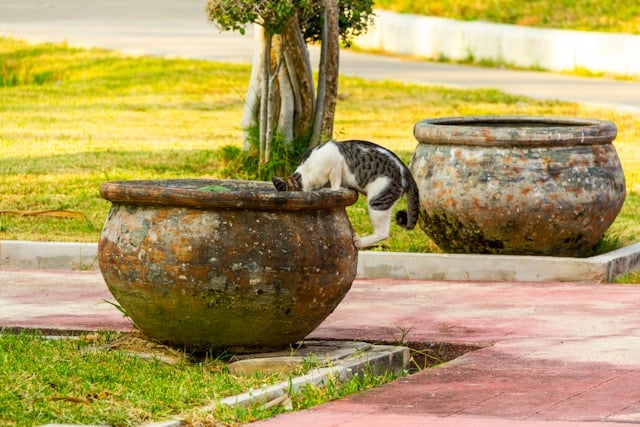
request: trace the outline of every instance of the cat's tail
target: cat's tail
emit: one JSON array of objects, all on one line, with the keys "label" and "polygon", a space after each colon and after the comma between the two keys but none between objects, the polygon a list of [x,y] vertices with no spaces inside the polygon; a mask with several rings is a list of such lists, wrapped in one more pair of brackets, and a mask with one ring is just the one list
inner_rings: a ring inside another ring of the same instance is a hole
[{"label": "cat's tail", "polygon": [[396,215],[396,223],[406,229],[413,229],[416,225],[418,220],[420,205],[418,187],[408,169],[405,178],[408,184],[406,193],[407,205],[407,210],[398,211]]}]

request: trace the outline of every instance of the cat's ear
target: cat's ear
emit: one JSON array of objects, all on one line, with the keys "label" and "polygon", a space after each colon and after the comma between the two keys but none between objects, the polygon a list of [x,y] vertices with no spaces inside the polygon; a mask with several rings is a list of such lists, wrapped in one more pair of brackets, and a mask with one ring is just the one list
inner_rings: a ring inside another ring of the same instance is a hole
[{"label": "cat's ear", "polygon": [[286,191],[287,189],[287,185],[285,181],[279,177],[275,176],[272,179],[272,181],[277,191]]},{"label": "cat's ear", "polygon": [[286,185],[288,191],[303,191],[302,178],[302,174],[301,176],[300,172],[296,171],[294,174],[288,177]]}]

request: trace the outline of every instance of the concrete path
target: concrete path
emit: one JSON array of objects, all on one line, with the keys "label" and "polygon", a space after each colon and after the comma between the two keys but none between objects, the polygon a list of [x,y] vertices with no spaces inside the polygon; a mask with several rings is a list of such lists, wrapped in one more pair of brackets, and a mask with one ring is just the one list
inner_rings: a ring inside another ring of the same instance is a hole
[{"label": "concrete path", "polygon": [[[214,25],[207,22],[204,12],[205,0],[137,0],[133,1],[117,0],[0,0],[0,36],[9,36],[34,41],[66,41],[72,45],[93,46],[120,50],[127,53],[187,57],[236,62],[250,62],[253,42],[250,29],[247,36],[231,33],[220,33]],[[461,66],[370,55],[343,50],[341,54],[341,74],[376,80],[393,80],[432,85],[440,85],[463,88],[493,88],[516,94],[539,98],[566,100],[636,112],[640,112],[640,83],[591,78],[582,78],[550,73]],[[317,55],[317,49],[312,49],[312,55]]]},{"label": "concrete path", "polygon": [[[640,423],[640,300],[640,291],[634,286],[556,283],[448,282],[378,279],[374,280],[358,279],[336,310],[308,337],[316,339],[362,340],[374,342],[449,345],[453,348],[480,347],[436,369],[429,369],[374,390],[362,393],[306,411],[285,414],[256,425],[271,426],[453,426],[570,426],[589,422],[589,426],[612,425],[616,423]],[[113,301],[99,273],[20,270],[0,270],[0,328],[45,330],[51,333],[76,332],[80,330],[130,330],[130,324],[116,308],[104,301]]]}]

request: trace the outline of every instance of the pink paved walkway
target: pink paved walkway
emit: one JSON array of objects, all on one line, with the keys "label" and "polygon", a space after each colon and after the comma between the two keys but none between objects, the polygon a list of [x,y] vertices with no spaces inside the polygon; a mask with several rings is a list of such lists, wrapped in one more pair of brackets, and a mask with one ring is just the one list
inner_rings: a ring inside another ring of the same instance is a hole
[{"label": "pink paved walkway", "polygon": [[[408,341],[478,345],[483,347],[437,368],[427,370],[376,389],[305,411],[286,414],[255,425],[264,426],[490,426],[574,426],[588,422],[590,426],[640,422],[640,288],[633,286],[551,283],[542,284],[408,281],[397,280],[357,280],[346,298],[329,318],[311,334],[309,338],[349,339],[393,342],[403,338]],[[54,330],[105,329],[127,330],[130,325],[114,307],[102,301],[112,299],[99,274],[91,272],[0,271],[0,326]]]}]

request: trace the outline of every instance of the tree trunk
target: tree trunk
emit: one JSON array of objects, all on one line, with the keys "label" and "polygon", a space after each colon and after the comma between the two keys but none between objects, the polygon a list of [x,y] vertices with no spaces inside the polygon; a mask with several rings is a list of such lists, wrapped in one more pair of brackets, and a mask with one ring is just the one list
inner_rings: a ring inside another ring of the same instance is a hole
[{"label": "tree trunk", "polygon": [[260,113],[259,157],[259,164],[265,163],[268,139],[272,133],[270,130],[269,119],[269,98],[271,91],[270,85],[271,81],[271,48],[273,35],[265,31],[265,41],[264,46],[265,56],[262,71],[262,76]]},{"label": "tree trunk", "polygon": [[288,47],[284,36],[277,36],[274,40],[274,51],[275,55],[278,59],[278,63],[276,67],[277,81],[280,103],[279,108],[277,129],[280,136],[285,144],[292,144],[295,137],[295,129],[296,109],[295,82],[289,72],[285,58]]},{"label": "tree trunk", "polygon": [[257,128],[260,122],[259,118],[261,99],[262,83],[263,79],[265,55],[265,39],[264,30],[262,26],[254,24],[254,51],[253,55],[250,80],[243,111],[243,116],[241,122],[241,127],[243,131],[243,149],[246,151],[250,149],[250,130]]},{"label": "tree trunk", "polygon": [[323,43],[327,43],[327,53],[325,61],[326,66],[325,71],[326,86],[325,101],[325,105],[323,111],[321,133],[323,142],[333,137],[333,128],[336,103],[338,94],[339,74],[339,12],[337,0],[327,0],[325,6],[328,10],[327,17],[327,26],[328,28],[326,38]]},{"label": "tree trunk", "polygon": [[282,37],[278,35],[267,35],[267,41],[266,45],[271,53],[275,53],[275,64],[272,63],[270,53],[266,68],[267,72],[268,83],[267,86],[266,121],[266,126],[263,163],[269,163],[272,143],[275,136],[274,132],[276,125],[275,115],[280,105],[276,105],[276,96],[279,91],[278,82],[278,78],[283,61],[282,44]]},{"label": "tree trunk", "polygon": [[301,32],[297,16],[294,16],[288,23],[284,32],[285,49],[284,50],[286,67],[292,87],[295,105],[294,117],[294,138],[309,136],[313,120],[315,97],[314,84],[312,68],[306,44]]},{"label": "tree trunk", "polygon": [[260,25],[255,25],[255,45],[250,82],[243,113],[242,126],[244,133],[244,150],[250,147],[251,129],[258,129],[259,164],[269,163],[272,140],[279,134],[287,145],[300,138],[308,139],[311,146],[324,142],[332,137],[338,85],[339,45],[338,11],[337,0],[322,0],[323,10],[323,22],[321,51],[317,87],[317,96],[314,92],[314,81],[307,46],[302,35],[297,15],[290,19],[281,35],[268,34]]},{"label": "tree trunk", "polygon": [[316,145],[331,139],[333,134],[333,125],[337,95],[338,87],[339,53],[339,14],[337,0],[322,0],[323,8],[323,19],[322,40],[318,80],[318,88],[312,134],[310,141],[310,146]]}]

